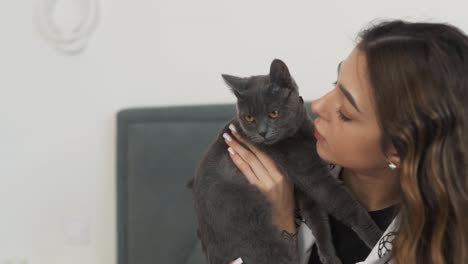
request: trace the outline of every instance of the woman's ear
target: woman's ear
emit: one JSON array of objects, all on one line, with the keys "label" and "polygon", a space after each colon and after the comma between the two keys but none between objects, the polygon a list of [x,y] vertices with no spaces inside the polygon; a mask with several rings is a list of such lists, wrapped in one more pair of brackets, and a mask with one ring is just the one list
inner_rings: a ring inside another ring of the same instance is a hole
[{"label": "woman's ear", "polygon": [[398,169],[400,166],[400,158],[396,150],[393,145],[392,145],[387,153],[386,157],[388,162],[391,162],[397,166]]}]

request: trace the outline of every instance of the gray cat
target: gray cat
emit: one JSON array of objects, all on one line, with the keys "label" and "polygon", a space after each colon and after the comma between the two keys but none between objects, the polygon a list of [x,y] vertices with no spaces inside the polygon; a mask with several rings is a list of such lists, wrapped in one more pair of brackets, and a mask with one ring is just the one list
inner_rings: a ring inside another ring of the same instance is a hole
[{"label": "gray cat", "polygon": [[[335,253],[328,220],[328,213],[353,229],[369,248],[373,247],[383,233],[371,218],[367,212],[354,198],[343,184],[337,179],[331,176],[326,163],[320,159],[316,151],[313,122],[308,116],[302,99],[299,95],[298,88],[287,67],[281,60],[276,59],[271,63],[269,75],[262,75],[243,78],[227,75],[221,75],[237,98],[237,115],[220,132],[205,154],[198,167],[195,176],[186,186],[192,189],[194,206],[198,222],[197,235],[201,241],[204,254],[210,264],[226,264],[240,256],[246,264],[287,264],[298,263],[298,253],[295,243],[284,238],[278,228],[272,224],[272,216],[271,207],[265,196],[253,185],[248,182],[246,178],[234,164],[229,156],[222,134],[229,131],[228,126],[231,122],[242,137],[269,155],[276,163],[278,167],[294,184],[296,203],[306,223],[311,229],[317,240],[318,253],[323,264],[337,264],[342,263]],[[279,117],[272,119],[270,115],[273,111]],[[245,119],[245,115],[250,115],[250,123]],[[257,121],[252,123],[251,116]]]}]

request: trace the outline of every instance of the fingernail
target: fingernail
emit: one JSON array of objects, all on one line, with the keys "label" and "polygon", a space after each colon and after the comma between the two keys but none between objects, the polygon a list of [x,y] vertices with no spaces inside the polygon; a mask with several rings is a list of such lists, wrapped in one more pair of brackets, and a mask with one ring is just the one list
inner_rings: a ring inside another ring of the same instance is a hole
[{"label": "fingernail", "polygon": [[227,133],[223,133],[223,138],[224,138],[228,141],[232,141],[232,139]]},{"label": "fingernail", "polygon": [[237,131],[234,125],[232,124],[230,124],[229,127],[230,130],[234,132],[238,132]]},{"label": "fingernail", "polygon": [[229,146],[228,150],[231,155],[234,155],[234,152],[232,148],[230,147]]},{"label": "fingernail", "polygon": [[243,261],[240,257],[235,260],[230,263],[232,264],[242,264],[243,262]]}]

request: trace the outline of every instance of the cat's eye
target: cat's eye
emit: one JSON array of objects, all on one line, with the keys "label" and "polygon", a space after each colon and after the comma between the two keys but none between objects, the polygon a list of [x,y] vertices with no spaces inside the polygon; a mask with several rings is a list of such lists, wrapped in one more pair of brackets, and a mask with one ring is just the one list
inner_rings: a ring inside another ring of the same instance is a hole
[{"label": "cat's eye", "polygon": [[279,117],[279,112],[276,110],[273,111],[269,113],[270,118],[275,119]]},{"label": "cat's eye", "polygon": [[246,122],[247,120],[247,122],[251,123],[255,120],[254,119],[253,117],[249,115],[245,115],[244,118]]}]

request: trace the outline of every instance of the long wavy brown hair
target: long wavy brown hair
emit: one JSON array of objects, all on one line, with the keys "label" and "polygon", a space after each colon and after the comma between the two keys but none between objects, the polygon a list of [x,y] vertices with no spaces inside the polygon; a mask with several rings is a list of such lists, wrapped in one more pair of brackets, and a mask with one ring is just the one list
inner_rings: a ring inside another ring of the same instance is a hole
[{"label": "long wavy brown hair", "polygon": [[381,147],[385,154],[392,143],[400,158],[400,172],[402,198],[398,234],[394,241],[392,253],[396,263],[434,263],[438,264],[455,263],[468,263],[468,69],[468,37],[459,29],[447,23],[418,23],[398,20],[373,23],[358,34],[357,47],[365,54],[369,80],[373,89],[373,102],[382,133]]}]

